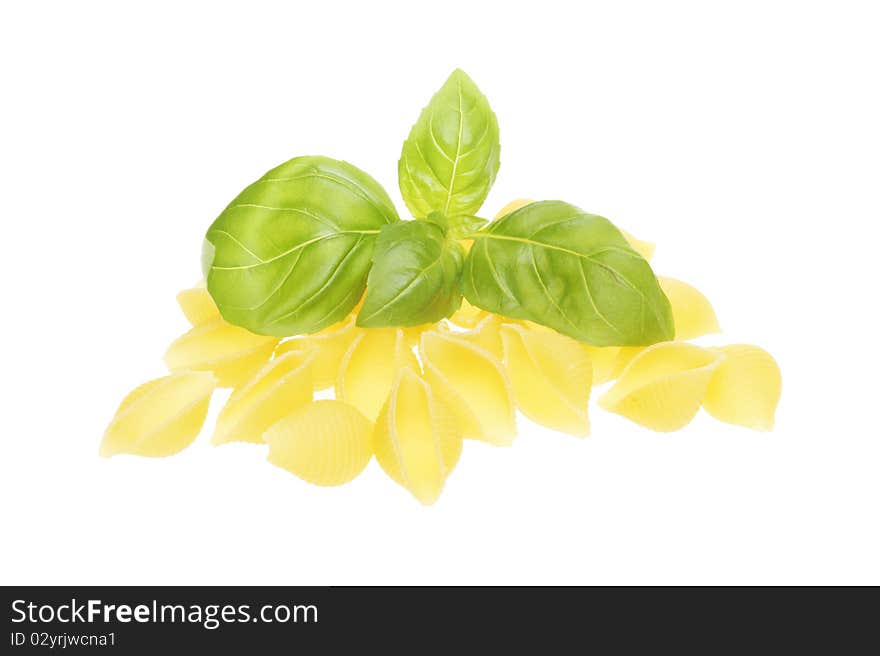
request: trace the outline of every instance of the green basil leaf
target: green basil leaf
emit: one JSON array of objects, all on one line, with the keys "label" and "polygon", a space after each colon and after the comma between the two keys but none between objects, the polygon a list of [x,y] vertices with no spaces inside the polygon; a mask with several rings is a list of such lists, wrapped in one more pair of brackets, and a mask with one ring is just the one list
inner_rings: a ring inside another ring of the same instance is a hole
[{"label": "green basil leaf", "polygon": [[452,315],[461,305],[461,295],[459,282],[464,256],[463,248],[435,223],[423,221],[406,221],[383,227],[376,241],[372,268],[369,275],[365,300],[357,318],[357,325],[367,327],[396,326],[410,326],[433,322]]},{"label": "green basil leaf", "polygon": [[473,305],[511,318],[524,319],[549,327],[583,342],[599,346],[621,345],[630,346],[650,344],[674,338],[671,308],[648,262],[632,249],[616,227],[605,218],[587,213],[567,203],[555,200],[529,204],[491,223],[483,230],[470,235],[475,240],[465,262],[462,278],[464,295]]},{"label": "green basil leaf", "polygon": [[374,242],[382,226],[400,221],[389,196],[372,177],[348,163],[323,157],[297,157],[273,169],[239,194],[208,229],[203,257],[208,289],[225,320],[259,334],[282,336],[315,332],[344,318],[362,297],[370,267]]},{"label": "green basil leaf", "polygon": [[500,163],[500,145],[497,119],[486,98],[470,78],[462,70],[455,70],[421,113],[404,144],[398,166],[399,186],[406,205],[416,218],[423,218],[435,210],[447,216],[458,214],[475,214],[485,199],[495,179]]}]

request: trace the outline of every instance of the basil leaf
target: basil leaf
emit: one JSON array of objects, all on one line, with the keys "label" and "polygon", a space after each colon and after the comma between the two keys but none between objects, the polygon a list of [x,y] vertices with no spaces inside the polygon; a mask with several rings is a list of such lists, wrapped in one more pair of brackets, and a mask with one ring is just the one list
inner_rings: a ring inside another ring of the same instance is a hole
[{"label": "basil leaf", "polygon": [[208,289],[225,320],[259,334],[282,336],[315,332],[344,318],[361,298],[369,271],[374,243],[381,227],[400,220],[389,197],[374,179],[349,163],[322,157],[297,157],[272,170],[239,194],[208,229],[203,257]]},{"label": "basil leaf", "polygon": [[433,322],[452,315],[461,305],[461,295],[459,282],[464,256],[463,248],[455,241],[447,237],[444,230],[435,223],[420,221],[407,221],[383,227],[377,239],[364,304],[357,318],[357,325],[367,327],[398,326],[410,326]]},{"label": "basil leaf", "polygon": [[583,342],[599,346],[621,345],[628,346],[645,345],[674,338],[674,329],[670,305],[647,261],[631,248],[619,231],[605,218],[587,213],[569,204],[558,201],[546,201],[527,205],[491,223],[484,230],[471,234],[474,243],[466,259],[462,277],[464,296],[473,304],[483,309],[513,318],[529,320],[549,327]]},{"label": "basil leaf", "polygon": [[486,98],[470,78],[463,71],[456,69],[423,110],[404,144],[398,166],[399,186],[406,205],[416,218],[423,218],[435,210],[447,216],[459,214],[474,214],[480,208],[494,181],[499,167],[500,146],[497,120]]}]

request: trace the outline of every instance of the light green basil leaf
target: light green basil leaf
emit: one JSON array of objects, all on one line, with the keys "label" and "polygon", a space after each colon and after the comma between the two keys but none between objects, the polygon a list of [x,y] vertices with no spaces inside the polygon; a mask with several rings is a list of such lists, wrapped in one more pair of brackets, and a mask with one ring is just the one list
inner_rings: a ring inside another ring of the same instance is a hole
[{"label": "light green basil leaf", "polygon": [[470,78],[463,71],[456,69],[423,110],[404,144],[398,168],[400,190],[408,208],[416,218],[423,218],[435,210],[447,216],[458,214],[475,214],[485,199],[495,179],[500,163],[500,145],[497,119],[486,98]]},{"label": "light green basil leaf", "polygon": [[674,338],[671,308],[648,262],[632,249],[616,227],[605,218],[587,213],[567,203],[554,200],[529,204],[491,223],[483,230],[472,234],[474,242],[465,262],[462,278],[464,295],[474,305],[491,312],[544,325],[583,342],[599,346],[622,345],[646,345]]},{"label": "light green basil leaf", "polygon": [[377,239],[364,304],[357,318],[357,324],[364,327],[409,326],[435,322],[454,313],[462,303],[459,281],[464,255],[462,247],[454,240],[447,237],[444,230],[432,221],[406,221],[383,227]]},{"label": "light green basil leaf", "polygon": [[431,212],[422,220],[439,225],[452,239],[460,239],[465,238],[471,233],[478,230],[486,224],[487,220],[475,216],[467,215],[456,215],[448,217],[438,212]]},{"label": "light green basil leaf", "polygon": [[208,289],[225,320],[259,334],[282,336],[315,332],[344,318],[362,297],[370,267],[375,238],[383,226],[400,221],[389,196],[372,177],[348,163],[323,157],[297,157],[273,169],[239,194],[208,229],[203,257]]}]

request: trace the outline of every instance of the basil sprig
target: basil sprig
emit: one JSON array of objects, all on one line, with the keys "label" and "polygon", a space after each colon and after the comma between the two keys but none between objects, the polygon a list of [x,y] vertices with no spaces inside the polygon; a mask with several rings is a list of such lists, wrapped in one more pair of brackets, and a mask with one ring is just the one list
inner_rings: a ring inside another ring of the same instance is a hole
[{"label": "basil sprig", "polygon": [[245,189],[217,218],[206,234],[204,265],[209,290],[225,320],[256,333],[283,336],[315,332],[344,318],[364,295],[356,323],[364,327],[409,326],[438,321],[456,312],[463,296],[479,308],[513,318],[529,320],[593,345],[646,345],[674,337],[670,305],[647,261],[631,248],[618,229],[607,220],[560,201],[535,202],[490,223],[476,216],[497,175],[500,149],[497,119],[486,98],[466,74],[456,69],[423,110],[404,143],[398,167],[399,185],[404,201],[417,220],[401,222],[387,194],[372,177],[348,163],[323,157],[299,157],[279,166]]}]

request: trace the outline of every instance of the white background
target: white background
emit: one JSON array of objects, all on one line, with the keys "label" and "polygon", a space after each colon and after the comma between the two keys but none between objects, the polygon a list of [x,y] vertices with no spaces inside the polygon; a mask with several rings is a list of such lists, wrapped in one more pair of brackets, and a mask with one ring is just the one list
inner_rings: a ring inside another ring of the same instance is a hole
[{"label": "white background", "polygon": [[[5,3],[0,11],[0,180],[2,184],[2,453],[0,459],[1,583],[183,584],[542,583],[880,583],[877,262],[880,213],[880,22],[871,3],[823,2],[650,3],[464,2],[445,0],[429,3],[169,3]],[[520,438],[509,450],[470,442],[439,503],[424,509],[372,463],[359,480],[338,489],[315,488],[266,463],[263,448],[241,445],[212,448],[206,434],[181,456],[159,460],[97,457],[100,436],[122,397],[139,383],[162,374],[166,344],[187,328],[173,296],[198,280],[201,239],[209,223],[239,190],[274,165],[298,154],[320,154],[347,159],[377,177],[404,211],[395,179],[400,146],[420,109],[456,65],[466,69],[487,95],[500,120],[503,166],[482,213],[489,216],[513,197],[566,199],[658,244],[655,269],[695,284],[712,300],[726,333],[705,343],[754,342],[772,351],[783,369],[784,391],[774,433],[760,434],[718,423],[704,414],[679,433],[661,436],[593,408],[593,436],[582,441],[522,423]]]}]

